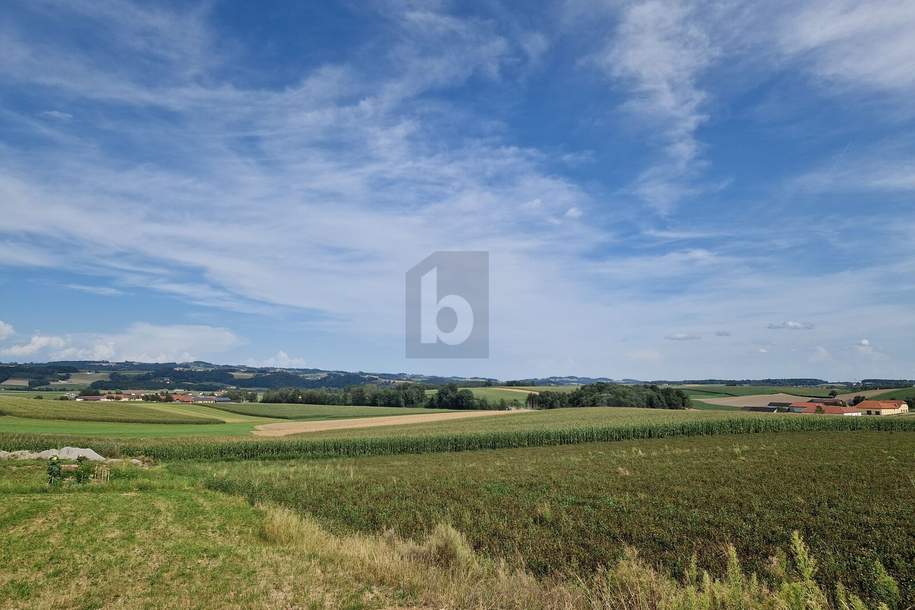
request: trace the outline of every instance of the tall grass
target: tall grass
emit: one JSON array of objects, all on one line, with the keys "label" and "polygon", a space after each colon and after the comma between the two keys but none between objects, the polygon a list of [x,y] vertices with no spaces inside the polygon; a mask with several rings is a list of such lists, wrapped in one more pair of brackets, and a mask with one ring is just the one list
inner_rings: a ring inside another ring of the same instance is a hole
[{"label": "tall grass", "polygon": [[681,579],[672,578],[640,558],[635,550],[630,548],[616,564],[601,569],[589,579],[536,579],[526,570],[476,554],[459,531],[441,522],[421,543],[401,539],[392,534],[335,536],[325,531],[316,521],[283,508],[260,505],[265,514],[261,535],[266,542],[298,552],[330,557],[361,581],[373,582],[396,589],[423,607],[458,608],[498,608],[524,610],[887,610],[898,608],[899,597],[892,578],[884,578],[883,594],[873,599],[862,599],[836,582],[833,595],[816,580],[817,563],[799,533],[794,531],[789,551],[773,561],[772,570],[779,572],[772,585],[765,584],[755,573],[746,573],[733,546],[727,547],[727,572],[719,577],[698,568],[694,559]]},{"label": "tall grass", "polygon": [[277,459],[340,457],[432,453],[574,444],[688,436],[817,431],[868,431],[915,432],[915,417],[835,417],[818,415],[804,416],[797,415],[771,416],[693,420],[673,422],[500,432],[488,432],[422,436],[389,436],[373,438],[309,439],[303,438],[260,440],[218,440],[192,437],[149,441],[122,441],[92,437],[58,436],[27,434],[0,434],[0,450],[40,450],[65,444],[78,444],[91,447],[107,456],[145,456],[164,461],[190,460]]}]

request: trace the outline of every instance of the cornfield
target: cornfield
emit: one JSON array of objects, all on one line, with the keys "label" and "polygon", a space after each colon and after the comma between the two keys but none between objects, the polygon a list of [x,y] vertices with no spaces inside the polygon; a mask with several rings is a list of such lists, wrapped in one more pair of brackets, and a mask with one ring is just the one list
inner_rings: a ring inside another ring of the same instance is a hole
[{"label": "cornfield", "polygon": [[280,459],[342,457],[432,453],[559,445],[690,436],[817,431],[864,431],[915,432],[915,417],[884,418],[812,416],[789,415],[734,418],[626,425],[501,432],[464,433],[445,435],[312,440],[308,439],[261,440],[227,440],[192,438],[123,441],[90,437],[26,434],[0,434],[0,450],[41,450],[66,444],[88,446],[107,456],[144,456],[163,461],[193,460]]}]

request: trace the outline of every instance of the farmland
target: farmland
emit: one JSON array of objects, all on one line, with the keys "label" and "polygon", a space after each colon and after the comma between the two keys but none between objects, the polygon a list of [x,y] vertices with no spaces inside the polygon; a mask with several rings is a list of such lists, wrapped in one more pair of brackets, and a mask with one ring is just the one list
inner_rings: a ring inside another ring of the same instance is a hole
[{"label": "farmland", "polygon": [[490,387],[475,387],[470,389],[475,397],[485,399],[492,403],[498,403],[502,400],[509,402],[515,401],[523,405],[529,393],[526,389],[516,388]]},{"label": "farmland", "polygon": [[700,398],[705,397],[745,396],[782,393],[802,397],[829,397],[831,389],[827,388],[813,387],[783,386],[766,386],[708,385],[686,385],[682,386],[674,386],[685,391],[692,397]]},{"label": "farmland", "polygon": [[392,407],[365,407],[341,405],[309,405],[265,403],[223,403],[215,406],[217,409],[231,413],[269,418],[299,420],[316,420],[392,416],[441,412],[447,412],[443,410],[416,408]]},{"label": "farmland", "polygon": [[[693,585],[667,576],[631,554],[605,571],[590,577],[537,579],[521,567],[505,567],[472,549],[457,532],[443,524],[425,538],[403,539],[389,535],[332,533],[312,518],[272,504],[252,505],[243,497],[205,489],[196,478],[179,474],[168,468],[113,467],[109,483],[85,489],[69,488],[50,490],[43,483],[43,463],[0,463],[0,530],[5,544],[0,548],[0,605],[9,609],[99,607],[148,608],[392,608],[396,607],[453,608],[509,608],[519,610],[614,610],[637,600],[644,607],[680,607],[687,598],[705,603],[726,595],[740,600],[747,609],[772,603],[784,587],[813,586],[790,570],[773,590],[746,580],[737,564],[732,564],[726,578],[715,576]],[[633,598],[633,587],[643,592]],[[649,590],[638,585],[653,582]]]},{"label": "farmland", "polygon": [[2,396],[0,400],[0,414],[23,418],[57,420],[98,421],[133,423],[188,424],[207,424],[222,423],[220,419],[208,418],[187,414],[170,413],[140,404],[100,403],[63,401],[22,397],[10,397]]},{"label": "farmland", "polygon": [[[520,561],[536,574],[572,572],[586,574],[621,557],[624,544],[638,548],[644,557],[680,574],[694,552],[702,565],[722,572],[724,543],[733,542],[739,555],[753,558],[749,566],[762,576],[768,557],[787,543],[792,529],[802,532],[821,559],[821,574],[826,581],[841,580],[865,590],[874,558],[879,557],[908,594],[915,592],[915,538],[909,525],[915,517],[915,495],[907,472],[915,447],[912,435],[859,432],[823,432],[669,439],[478,452],[405,458],[400,456],[322,461],[208,463],[180,466],[179,471],[204,477],[206,487],[245,496],[250,500],[276,502],[317,517],[333,531],[379,532],[391,527],[401,535],[420,536],[444,519],[469,536],[472,545],[485,553]],[[884,467],[875,472],[869,461],[880,454]],[[837,459],[848,465],[840,470],[833,466]],[[785,464],[803,464],[803,468],[784,468]]]},{"label": "farmland", "polygon": [[[273,404],[191,405],[172,403],[90,403],[5,397],[0,402],[21,411],[0,418],[0,449],[41,449],[64,445],[89,446],[108,456],[147,456],[153,467],[113,466],[111,482],[82,490],[74,487],[48,491],[42,463],[0,463],[0,535],[9,541],[0,554],[0,605],[6,607],[112,605],[117,598],[129,606],[215,606],[264,607],[286,606],[593,608],[618,608],[622,599],[603,575],[611,573],[623,583],[650,577],[669,596],[692,595],[680,577],[692,557],[713,575],[708,587],[728,587],[725,546],[732,543],[747,568],[764,578],[752,599],[771,599],[784,576],[770,572],[769,557],[791,545],[791,531],[800,532],[820,561],[818,580],[830,592],[838,579],[874,604],[880,597],[874,565],[877,557],[909,597],[913,589],[911,529],[914,493],[906,469],[915,451],[915,417],[835,418],[824,416],[777,416],[735,412],[598,407],[512,413],[494,417],[311,433],[279,440],[251,437],[254,425],[335,420],[342,416],[435,413],[428,409]],[[97,418],[148,412],[163,418],[160,423],[37,418],[75,414]],[[454,571],[439,555],[458,557],[463,570]],[[186,417],[219,423],[182,423]]]},{"label": "farmland", "polygon": [[872,399],[879,400],[890,400],[894,399],[905,400],[915,400],[915,388],[899,388],[901,389],[896,389],[878,393],[869,397]]}]

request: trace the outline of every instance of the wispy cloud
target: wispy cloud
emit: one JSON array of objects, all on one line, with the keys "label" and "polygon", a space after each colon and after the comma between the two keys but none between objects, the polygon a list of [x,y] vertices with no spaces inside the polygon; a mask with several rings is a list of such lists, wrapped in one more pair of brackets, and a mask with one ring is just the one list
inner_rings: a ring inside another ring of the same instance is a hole
[{"label": "wispy cloud", "polygon": [[915,72],[911,68],[915,55],[915,38],[911,35],[915,26],[915,5],[904,0],[897,1],[861,3],[848,0],[819,0],[796,5],[781,15],[781,26],[776,28],[780,50],[789,56],[796,57],[829,84],[845,87],[861,84],[889,92],[910,93],[915,89]]},{"label": "wispy cloud", "polygon": [[661,161],[643,173],[633,187],[638,195],[661,210],[668,210],[683,197],[697,189],[690,179],[695,175],[702,148],[695,132],[708,118],[706,106],[708,94],[699,83],[702,74],[716,58],[718,51],[688,2],[652,0],[627,5],[622,9],[617,27],[606,47],[592,57],[592,61],[610,77],[630,86],[631,92],[624,110],[646,121],[646,131],[659,133],[663,156]]},{"label": "wispy cloud", "polygon": [[767,327],[768,329],[775,330],[812,330],[815,326],[811,323],[792,320],[782,321],[784,322],[770,323]]},{"label": "wispy cloud", "polygon": [[120,296],[124,294],[124,292],[118,289],[112,287],[99,285],[67,284],[66,288],[78,291],[101,296]]},{"label": "wispy cloud", "polygon": [[[726,106],[785,72],[837,92],[890,92],[879,78],[830,79],[820,62],[843,44],[839,35],[814,40],[804,25],[793,48],[780,41],[807,6],[781,3],[777,28],[754,28],[752,19],[723,20],[720,5],[655,0],[611,6],[582,3],[578,29],[557,37],[436,3],[359,8],[361,18],[378,19],[371,37],[304,58],[291,53],[280,71],[258,62],[254,51],[208,16],[211,4],[189,10],[118,2],[42,2],[16,5],[32,19],[0,25],[0,90],[35,94],[41,105],[3,104],[0,119],[12,127],[0,143],[0,266],[56,275],[49,282],[115,290],[156,292],[178,301],[176,321],[193,314],[213,328],[255,327],[274,316],[296,318],[271,343],[252,352],[237,342],[184,329],[198,339],[189,343],[165,330],[149,333],[35,334],[44,347],[17,346],[40,355],[205,356],[196,345],[234,346],[239,360],[276,352],[270,361],[350,368],[364,363],[454,372],[453,363],[402,362],[402,273],[435,249],[489,249],[492,263],[493,358],[461,372],[518,375],[573,373],[663,377],[672,367],[688,376],[716,375],[723,362],[736,375],[752,376],[759,366],[758,346],[786,355],[771,373],[789,375],[807,364],[813,337],[835,356],[827,370],[855,377],[854,344],[863,333],[887,352],[905,354],[895,329],[915,322],[910,296],[886,290],[914,268],[904,229],[915,225],[904,198],[911,192],[907,155],[872,155],[859,174],[831,163],[839,151],[802,130],[788,142],[772,142],[764,124],[742,131],[740,110]],[[859,185],[900,198],[894,209],[860,211],[829,184]],[[785,203],[782,176],[759,159],[777,159],[774,167],[840,169],[793,190]],[[828,190],[843,207],[846,224],[825,216],[814,195]],[[770,332],[772,320],[809,320],[816,333]],[[42,327],[21,308],[7,312],[2,316],[19,328]],[[892,255],[861,256],[863,240],[896,245]],[[840,299],[798,299],[799,286],[817,295],[854,284]],[[736,151],[713,129],[729,118],[741,148]],[[675,335],[720,336],[725,327],[732,340],[676,343]],[[50,32],[69,31],[94,33],[89,47]],[[566,88],[558,106],[544,84],[555,78]],[[711,181],[732,171],[739,176],[726,193]],[[675,204],[700,190],[709,200],[689,208]],[[624,116],[610,128],[598,125],[600,112]],[[40,115],[41,109],[74,115],[70,122]],[[735,13],[773,10],[736,3]],[[855,256],[827,256],[838,243]],[[900,356],[896,370],[905,371],[912,358]],[[46,19],[58,28],[28,28]],[[641,354],[637,368],[625,354]]]}]

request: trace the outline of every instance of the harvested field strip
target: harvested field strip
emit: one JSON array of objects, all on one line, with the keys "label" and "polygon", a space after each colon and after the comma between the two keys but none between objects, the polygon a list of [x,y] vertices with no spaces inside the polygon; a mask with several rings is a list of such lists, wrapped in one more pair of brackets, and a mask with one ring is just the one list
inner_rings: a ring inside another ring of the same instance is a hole
[{"label": "harvested field strip", "polygon": [[393,416],[399,416],[424,413],[438,413],[447,411],[436,409],[393,407],[338,405],[289,404],[278,403],[216,403],[212,408],[229,413],[240,415],[277,419],[300,420],[323,420]]},{"label": "harvested field strip", "polygon": [[410,414],[391,416],[341,419],[327,421],[289,422],[266,424],[256,426],[254,434],[258,436],[287,436],[306,433],[357,428],[364,428],[421,423],[427,423],[479,417],[484,417],[517,414],[517,411],[466,411],[464,412],[449,412]]},{"label": "harvested field strip", "polygon": [[0,450],[26,449],[40,450],[49,448],[49,441],[58,445],[82,443],[109,457],[142,455],[165,461],[205,459],[285,459],[435,453],[507,448],[546,446],[670,437],[803,431],[852,431],[857,430],[915,432],[915,418],[897,417],[878,418],[787,415],[766,415],[755,417],[730,417],[719,419],[684,420],[679,422],[599,427],[419,436],[392,436],[314,440],[304,439],[219,441],[211,438],[178,438],[159,441],[121,441],[110,439],[5,434],[0,436]]}]

